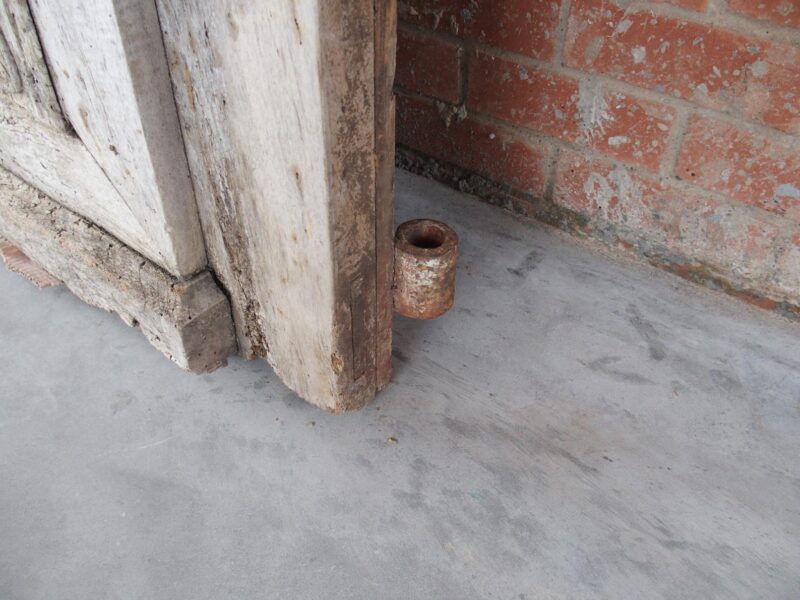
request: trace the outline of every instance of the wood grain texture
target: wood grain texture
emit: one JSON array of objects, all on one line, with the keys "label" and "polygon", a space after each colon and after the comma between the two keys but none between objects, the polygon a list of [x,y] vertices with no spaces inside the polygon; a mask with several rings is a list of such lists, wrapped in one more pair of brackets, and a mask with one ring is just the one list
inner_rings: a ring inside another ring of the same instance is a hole
[{"label": "wood grain texture", "polygon": [[[94,159],[127,204],[133,217],[159,251],[159,264],[176,276],[188,276],[206,266],[204,244],[182,141],[155,4],[144,0],[99,0],[89,3],[78,0],[31,0],[30,5],[64,114]],[[115,218],[128,219],[130,214],[122,213]],[[102,226],[113,229],[107,222],[98,222]]]},{"label": "wood grain texture", "polygon": [[334,392],[342,408],[358,408],[373,399],[377,386],[376,358],[377,292],[375,183],[376,179],[375,106],[375,17],[373,0],[318,1],[318,85],[320,92],[325,179],[320,188],[327,192],[333,253],[328,267],[333,269],[333,359],[335,375],[338,358],[343,361],[342,375],[335,379]]},{"label": "wood grain texture", "polygon": [[388,385],[392,375],[392,329],[394,312],[392,298],[394,249],[393,245],[394,223],[395,129],[396,104],[393,91],[396,69],[397,31],[397,0],[374,0],[375,12],[375,117],[376,169],[375,203],[376,211],[376,262],[377,312],[376,335],[376,384],[379,390]]},{"label": "wood grain texture", "polygon": [[151,343],[181,367],[196,372],[206,372],[223,365],[228,356],[236,352],[235,338],[228,300],[206,270],[188,280],[178,280],[83,218],[54,202],[7,171],[0,168],[0,233],[48,272],[61,280],[82,300],[94,306],[118,313],[125,322],[139,327]]},{"label": "wood grain texture", "polygon": [[282,379],[301,396],[328,410],[339,411],[361,407],[372,399],[378,386],[376,363],[378,316],[378,287],[387,283],[378,279],[376,236],[386,234],[385,216],[378,227],[376,213],[376,26],[377,12],[373,0],[284,0],[255,4],[241,0],[200,3],[183,0],[158,0],[160,16],[211,263],[231,293],[241,342],[255,354],[264,353]]},{"label": "wood grain texture", "polygon": [[168,256],[163,254],[140,224],[128,205],[80,140],[67,132],[52,128],[32,117],[27,109],[0,101],[0,164],[66,207],[104,228],[156,263],[168,262]]},{"label": "wood grain texture", "polygon": [[[229,107],[227,97],[232,91],[228,86],[229,79],[233,89],[248,85],[244,80],[237,82],[235,78],[251,76],[261,79],[257,65],[248,64],[249,72],[243,69],[240,75],[226,71],[226,66],[236,67],[235,58],[227,58],[228,48],[220,44],[227,39],[225,10],[200,3],[171,1],[158,3],[163,35],[184,137],[209,263],[230,295],[240,352],[248,359],[267,356],[267,347],[264,338],[263,313],[253,280],[252,248],[248,238],[242,204],[260,202],[261,194],[248,179],[247,146],[235,146],[245,140],[238,140],[232,130],[233,115],[239,110],[242,121],[252,117],[250,108]],[[208,23],[214,24],[215,19],[222,19],[221,24],[208,28]],[[254,126],[263,126],[263,119],[255,121]],[[266,134],[255,130],[254,136]]]},{"label": "wood grain texture", "polygon": [[36,120],[62,131],[67,128],[53,88],[32,17],[26,0],[3,0],[0,10],[0,96],[5,102],[14,104],[22,108]]}]

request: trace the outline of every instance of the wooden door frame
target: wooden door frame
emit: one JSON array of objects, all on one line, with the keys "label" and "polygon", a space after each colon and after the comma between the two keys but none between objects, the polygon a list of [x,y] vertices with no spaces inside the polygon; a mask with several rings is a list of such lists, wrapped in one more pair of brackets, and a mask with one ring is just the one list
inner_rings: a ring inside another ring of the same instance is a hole
[{"label": "wooden door frame", "polygon": [[391,378],[394,139],[394,80],[396,37],[396,0],[281,0],[265,3],[225,0],[203,3],[190,0],[157,0],[195,190],[206,237],[209,261],[231,297],[239,345],[245,357],[265,357],[288,386],[305,399],[325,409],[337,412],[364,407]]}]

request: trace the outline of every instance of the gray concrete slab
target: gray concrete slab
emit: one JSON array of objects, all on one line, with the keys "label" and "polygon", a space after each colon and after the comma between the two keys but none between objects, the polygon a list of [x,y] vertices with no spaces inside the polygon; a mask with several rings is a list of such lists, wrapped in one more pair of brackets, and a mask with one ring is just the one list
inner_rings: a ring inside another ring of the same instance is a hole
[{"label": "gray concrete slab", "polygon": [[800,327],[639,264],[615,261],[539,225],[525,223],[431,182],[399,174],[399,217],[429,216],[449,221],[461,234],[463,249],[457,306],[435,323],[397,321],[396,379],[372,408],[334,418],[294,398],[262,362],[231,361],[230,367],[203,377],[182,373],[115,317],[83,305],[63,289],[40,291],[15,275],[0,271],[0,599],[386,598],[391,599],[797,599],[800,593]]}]

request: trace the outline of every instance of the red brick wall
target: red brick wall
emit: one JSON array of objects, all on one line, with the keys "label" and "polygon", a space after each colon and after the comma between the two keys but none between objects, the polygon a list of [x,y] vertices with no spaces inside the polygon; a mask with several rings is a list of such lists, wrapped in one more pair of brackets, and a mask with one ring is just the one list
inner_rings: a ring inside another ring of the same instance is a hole
[{"label": "red brick wall", "polygon": [[796,316],[800,302],[800,0],[400,0],[398,71],[398,139],[401,166],[432,175],[512,209],[637,252],[655,264]]}]

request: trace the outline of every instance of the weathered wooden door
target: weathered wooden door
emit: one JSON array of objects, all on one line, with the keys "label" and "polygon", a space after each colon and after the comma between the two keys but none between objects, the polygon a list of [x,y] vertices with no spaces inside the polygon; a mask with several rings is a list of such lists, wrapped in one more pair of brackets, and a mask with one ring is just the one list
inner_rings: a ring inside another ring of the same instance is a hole
[{"label": "weathered wooden door", "polygon": [[[323,408],[338,411],[364,406],[389,379],[391,368],[392,181],[394,144],[392,82],[394,72],[395,0],[207,0],[4,0],[0,13],[0,165],[68,209],[94,223],[179,282],[213,273],[229,300],[239,352],[248,358],[265,357],[293,390]],[[192,326],[192,339],[213,345],[221,327]],[[23,224],[6,210],[5,224],[22,238]],[[182,327],[192,318],[194,308],[178,311]],[[178,305],[188,296],[169,286]],[[137,283],[126,281],[126,291],[137,291]]]}]

